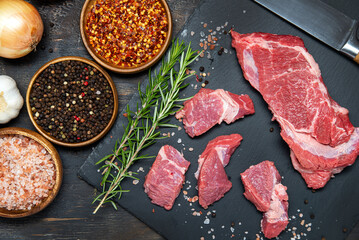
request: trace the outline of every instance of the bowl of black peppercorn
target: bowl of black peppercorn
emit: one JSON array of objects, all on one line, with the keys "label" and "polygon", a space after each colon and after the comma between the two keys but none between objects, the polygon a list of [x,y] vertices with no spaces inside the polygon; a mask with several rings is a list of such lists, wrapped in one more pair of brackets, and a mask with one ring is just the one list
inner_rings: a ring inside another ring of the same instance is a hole
[{"label": "bowl of black peppercorn", "polygon": [[54,59],[45,64],[35,73],[30,82],[27,92],[26,99],[27,111],[32,122],[36,129],[46,138],[50,141],[61,146],[72,147],[79,147],[91,144],[104,137],[113,125],[116,119],[118,112],[118,94],[114,83],[108,73],[102,69],[99,65],[85,58],[73,56],[67,56]]}]

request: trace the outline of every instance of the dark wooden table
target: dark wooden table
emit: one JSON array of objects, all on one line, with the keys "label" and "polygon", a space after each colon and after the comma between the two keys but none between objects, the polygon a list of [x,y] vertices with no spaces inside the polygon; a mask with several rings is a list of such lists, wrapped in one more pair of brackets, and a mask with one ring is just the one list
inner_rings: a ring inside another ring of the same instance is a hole
[{"label": "dark wooden table", "polygon": [[[95,215],[91,214],[96,206],[91,204],[96,192],[92,187],[77,177],[78,170],[96,145],[96,144],[82,148],[72,149],[56,146],[63,161],[64,173],[63,184],[59,194],[52,204],[43,211],[33,216],[21,219],[0,219],[0,239],[139,239],[164,239],[126,211],[120,208],[116,211],[110,205],[106,205]],[[23,58],[16,60],[0,59],[0,74],[7,74],[16,80],[22,96],[25,97],[28,84],[34,72],[46,62],[56,57],[71,55],[83,56],[91,59],[82,44],[78,27],[81,7],[84,1],[72,0],[34,0],[29,1],[36,6],[42,16],[45,27],[45,34],[36,51]],[[145,79],[147,72],[130,76],[119,75],[111,73],[118,89],[120,108],[124,107],[136,90],[139,81]],[[199,4],[200,0],[168,0],[173,15],[174,31],[174,36],[178,33],[194,9]],[[22,127],[34,130],[24,106],[19,117],[2,127]],[[357,226],[347,240],[359,240],[359,226]],[[77,44],[73,44],[75,38]]]}]

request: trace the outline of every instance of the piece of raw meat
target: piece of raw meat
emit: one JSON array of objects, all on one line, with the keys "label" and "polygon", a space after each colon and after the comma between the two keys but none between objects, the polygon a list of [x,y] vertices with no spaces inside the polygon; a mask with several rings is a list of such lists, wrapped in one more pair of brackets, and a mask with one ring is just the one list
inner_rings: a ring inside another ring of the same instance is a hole
[{"label": "piece of raw meat", "polygon": [[273,162],[269,161],[264,161],[251,167],[241,174],[242,181],[245,189],[244,196],[256,206],[259,211],[264,212],[261,224],[262,231],[266,238],[273,238],[278,236],[286,227],[289,222],[288,217],[288,196],[286,192],[286,187],[281,184],[281,177]]},{"label": "piece of raw meat", "polygon": [[222,89],[213,90],[211,89],[202,88],[194,97],[184,103],[184,107],[176,113],[176,118],[181,119],[182,117],[185,130],[190,137],[198,136],[204,133],[217,124],[220,124],[224,121],[229,124],[247,115],[252,114],[255,112],[252,100],[248,95],[239,95],[231,93]]},{"label": "piece of raw meat", "polygon": [[232,134],[230,135],[226,135],[220,136],[210,141],[204,151],[201,155],[198,161],[199,165],[198,169],[195,175],[198,180],[198,188],[199,204],[205,209],[207,209],[209,205],[222,198],[232,187],[232,183],[228,179],[227,175],[224,168],[229,162],[230,157],[243,139],[241,135],[237,134]]},{"label": "piece of raw meat", "polygon": [[145,191],[152,201],[151,202],[158,205],[163,207],[167,210],[171,209],[176,199],[180,192],[185,179],[184,175],[188,168],[190,164],[190,162],[184,159],[184,158],[176,149],[168,145],[164,145],[160,150],[149,172],[146,176],[144,185]]},{"label": "piece of raw meat", "polygon": [[232,45],[236,50],[238,59],[243,71],[244,76],[252,86],[260,92],[273,114],[273,120],[277,120],[281,127],[281,135],[292,150],[291,158],[295,169],[299,171],[309,187],[315,189],[323,187],[333,174],[339,173],[343,168],[354,163],[359,153],[359,128],[354,128],[348,117],[348,110],[338,105],[329,95],[326,87],[323,82],[318,65],[306,49],[302,40],[298,37],[286,35],[279,35],[263,33],[240,34],[231,30],[232,40]]}]

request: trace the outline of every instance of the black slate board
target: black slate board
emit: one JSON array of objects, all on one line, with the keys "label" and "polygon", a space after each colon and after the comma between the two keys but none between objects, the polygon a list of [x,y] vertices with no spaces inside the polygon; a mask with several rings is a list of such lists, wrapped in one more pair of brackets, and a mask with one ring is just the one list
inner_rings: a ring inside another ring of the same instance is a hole
[{"label": "black slate board", "polygon": [[[234,133],[240,133],[244,139],[242,143],[232,156],[230,163],[225,169],[233,184],[231,191],[207,210],[202,209],[197,202],[191,204],[185,200],[183,192],[179,195],[172,210],[167,211],[151,203],[143,189],[144,178],[155,159],[139,162],[132,166],[132,171],[137,172],[140,182],[135,186],[131,180],[123,182],[122,187],[131,191],[124,194],[118,203],[167,239],[199,239],[202,235],[206,239],[229,239],[233,237],[237,239],[256,239],[256,234],[263,236],[260,232],[260,221],[262,216],[249,201],[244,198],[240,174],[250,166],[265,160],[272,160],[283,177],[282,183],[288,187],[289,201],[289,216],[292,218],[286,231],[281,234],[279,239],[291,239],[294,229],[297,234],[303,234],[300,239],[319,239],[324,236],[328,239],[344,239],[359,219],[359,192],[356,184],[359,180],[359,167],[357,163],[347,168],[328,183],[325,188],[315,192],[307,188],[299,173],[293,169],[289,156],[289,148],[279,135],[280,128],[276,122],[271,122],[271,114],[259,93],[255,91],[243,77],[235,52],[231,47],[231,39],[229,35],[219,34],[216,28],[226,25],[221,31],[233,28],[240,33],[261,32],[296,35],[303,39],[308,50],[314,57],[320,67],[324,81],[333,99],[350,110],[350,118],[354,126],[359,126],[359,95],[356,91],[359,87],[359,66],[353,62],[274,15],[250,0],[206,0],[198,7],[178,37],[187,43],[191,41],[194,48],[198,48],[202,30],[207,37],[209,28],[217,32],[218,44],[229,51],[221,56],[217,54],[219,47],[210,52],[212,60],[207,58],[207,54],[192,66],[197,71],[200,65],[205,67],[205,72],[210,72],[208,88],[222,88],[238,94],[247,93],[253,100],[256,113],[230,125],[223,124],[215,127],[202,136],[190,140],[183,130],[171,129],[163,129],[164,133],[173,132],[175,136],[159,141],[142,153],[156,155],[162,145],[169,144],[183,152],[185,158],[191,162],[183,189],[187,191],[189,197],[197,196],[196,181],[193,175],[197,168],[197,160],[209,141],[217,136]],[[101,176],[94,163],[107,154],[111,152],[116,140],[121,137],[126,120],[120,112],[118,120],[106,138],[99,143],[79,171],[80,177],[98,189]],[[333,0],[325,1],[350,15],[359,12],[359,5],[356,0],[349,0],[339,4]],[[186,97],[194,95],[201,87],[194,77],[188,80],[191,85],[180,93]],[[129,103],[133,110],[138,98],[136,94]],[[202,216],[193,216],[194,211],[202,211]],[[170,123],[183,125],[171,117]],[[209,216],[209,211],[216,211],[216,217]],[[210,219],[209,224],[205,224],[206,218]],[[348,228],[347,233],[343,232],[342,228]],[[203,28],[203,23],[207,23],[207,27]],[[194,150],[188,151],[191,146]],[[145,172],[139,171],[142,167]],[[308,204],[303,203],[308,199]]]}]

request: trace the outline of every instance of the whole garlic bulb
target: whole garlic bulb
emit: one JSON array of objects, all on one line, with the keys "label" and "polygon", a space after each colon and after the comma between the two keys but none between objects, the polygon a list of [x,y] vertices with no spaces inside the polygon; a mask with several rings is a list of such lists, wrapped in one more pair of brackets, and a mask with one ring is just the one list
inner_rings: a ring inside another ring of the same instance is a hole
[{"label": "whole garlic bulb", "polygon": [[0,124],[4,124],[8,122],[12,119],[17,117],[23,105],[24,101],[17,87],[15,80],[8,76],[4,75],[0,75]]}]

